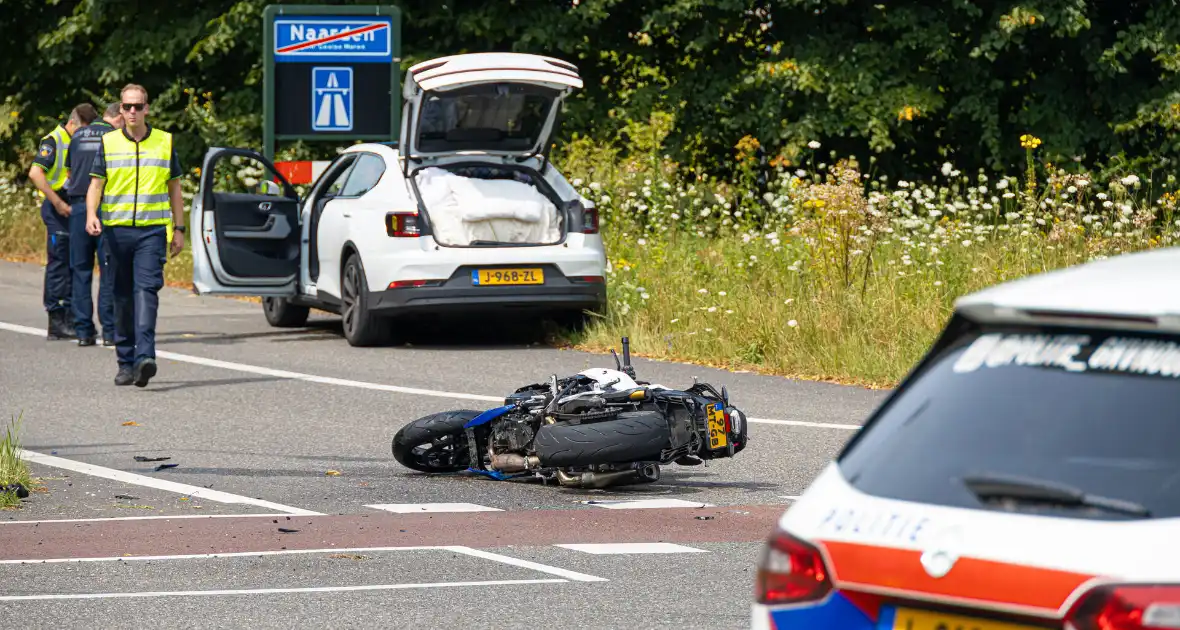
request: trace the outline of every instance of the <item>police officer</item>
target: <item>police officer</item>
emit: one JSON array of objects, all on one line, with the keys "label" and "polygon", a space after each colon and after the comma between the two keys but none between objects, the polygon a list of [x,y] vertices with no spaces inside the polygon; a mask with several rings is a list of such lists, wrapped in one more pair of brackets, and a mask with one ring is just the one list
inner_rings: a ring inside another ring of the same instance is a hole
[{"label": "police officer", "polygon": [[168,223],[172,220],[175,233],[169,247],[173,256],[183,249],[185,218],[179,178],[183,175],[170,132],[152,128],[146,121],[149,112],[147,90],[138,84],[128,84],[121,91],[121,104],[125,127],[105,133],[90,172],[92,177],[86,200],[88,233],[94,236],[105,233],[104,243],[114,281],[115,323],[115,343],[118,367],[115,384],[145,387],[157,371],[155,356],[155,333],[158,304],[158,292],[163,285],[163,266],[166,260]]},{"label": "police officer", "polygon": [[101,275],[99,285],[98,314],[102,329],[104,346],[114,346],[114,333],[113,276],[107,269],[102,236],[94,237],[87,233],[86,193],[90,185],[92,165],[105,133],[123,127],[120,103],[114,102],[108,106],[101,119],[76,131],[70,140],[68,156],[69,176],[65,189],[67,200],[70,206],[69,227],[70,260],[73,321],[79,346],[90,346],[96,343],[96,329],[93,321],[92,278],[97,256]]},{"label": "police officer", "polygon": [[47,256],[43,292],[43,303],[48,315],[47,340],[72,338],[71,281],[69,269],[69,224],[70,206],[63,197],[68,173],[68,147],[72,134],[79,128],[92,122],[98,116],[95,108],[87,102],[73,109],[64,126],[60,124],[42,138],[28,175],[43,197],[41,213],[47,232]]}]

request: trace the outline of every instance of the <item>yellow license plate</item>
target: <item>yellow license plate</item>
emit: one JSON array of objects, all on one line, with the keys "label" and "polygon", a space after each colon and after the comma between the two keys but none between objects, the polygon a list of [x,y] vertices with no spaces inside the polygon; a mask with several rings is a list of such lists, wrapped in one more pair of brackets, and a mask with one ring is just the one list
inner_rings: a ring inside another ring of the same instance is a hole
[{"label": "yellow license plate", "polygon": [[517,268],[513,269],[482,269],[473,271],[472,276],[473,284],[478,286],[493,285],[536,285],[544,283],[544,277],[543,270],[538,268]]},{"label": "yellow license plate", "polygon": [[1014,624],[986,619],[959,616],[927,611],[899,608],[896,613],[892,630],[1039,630],[1032,626]]},{"label": "yellow license plate", "polygon": [[720,405],[713,405],[708,408],[707,426],[709,434],[710,449],[714,450],[726,447],[728,443],[724,412]]}]

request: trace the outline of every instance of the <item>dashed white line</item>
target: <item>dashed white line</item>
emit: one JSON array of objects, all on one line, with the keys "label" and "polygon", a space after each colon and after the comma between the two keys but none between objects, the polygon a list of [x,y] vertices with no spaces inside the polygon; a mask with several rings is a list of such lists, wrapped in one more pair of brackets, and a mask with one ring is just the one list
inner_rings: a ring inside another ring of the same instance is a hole
[{"label": "dashed white line", "polygon": [[177,493],[206,500],[230,504],[248,504],[289,514],[310,516],[323,515],[322,513],[229,493],[109,468],[22,449],[18,451],[22,459],[32,462],[108,479]]},{"label": "dashed white line", "polygon": [[[504,401],[504,396],[492,396],[390,385],[315,375],[284,370],[279,370],[235,362],[225,361],[167,351],[157,350],[157,357],[182,362],[272,377],[364,389],[425,396],[500,403]],[[807,427],[855,431],[861,429],[860,425],[746,417],[749,423],[774,425]],[[16,324],[0,322],[0,329],[18,333],[44,337],[45,330]]]},{"label": "dashed white line", "polygon": [[695,508],[714,507],[712,504],[675,499],[640,499],[638,500],[594,500],[580,501],[584,504],[607,509],[643,509],[666,508]]},{"label": "dashed white line", "polygon": [[398,513],[428,513],[444,512],[448,513],[461,512],[472,512],[503,511],[501,509],[469,503],[409,503],[407,504],[370,504],[364,506],[369,508]]},{"label": "dashed white line", "polygon": [[521,580],[500,580],[457,582],[417,583],[316,587],[244,589],[219,590],[161,591],[110,593],[83,593],[0,596],[0,601],[22,601],[132,598],[163,597],[220,596],[277,594],[346,592],[466,587],[568,583],[563,579],[523,579]]},{"label": "dashed white line", "polygon": [[601,544],[558,544],[553,546],[596,555],[649,554],[692,553],[708,553],[708,551],[691,547],[670,543],[605,543]]}]

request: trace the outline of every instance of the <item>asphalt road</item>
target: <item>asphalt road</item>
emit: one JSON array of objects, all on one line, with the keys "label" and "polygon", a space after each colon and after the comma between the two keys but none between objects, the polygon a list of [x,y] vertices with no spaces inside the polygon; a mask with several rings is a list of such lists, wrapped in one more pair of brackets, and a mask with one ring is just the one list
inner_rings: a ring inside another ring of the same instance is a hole
[{"label": "asphalt road", "polygon": [[361,626],[384,622],[423,628],[477,623],[511,627],[746,627],[756,552],[775,520],[844,443],[885,392],[635,359],[641,379],[684,387],[696,376],[728,391],[752,419],[750,446],[737,458],[704,467],[668,467],[655,485],[591,492],[461,476],[427,477],[400,467],[390,456],[390,438],[403,423],[429,413],[454,408],[483,409],[518,386],[591,367],[613,367],[612,358],[539,346],[535,325],[491,325],[481,320],[436,322],[411,334],[409,345],[362,349],[347,346],[335,316],[315,316],[307,328],[283,330],[268,328],[258,304],[162,291],[158,341],[160,372],[147,388],[114,387],[114,349],[44,341],[40,267],[0,262],[0,413],[23,415],[23,444],[47,491],[33,494],[19,510],[0,511],[0,626],[48,627],[101,621],[101,627],[142,627],[146,622],[196,627]]}]

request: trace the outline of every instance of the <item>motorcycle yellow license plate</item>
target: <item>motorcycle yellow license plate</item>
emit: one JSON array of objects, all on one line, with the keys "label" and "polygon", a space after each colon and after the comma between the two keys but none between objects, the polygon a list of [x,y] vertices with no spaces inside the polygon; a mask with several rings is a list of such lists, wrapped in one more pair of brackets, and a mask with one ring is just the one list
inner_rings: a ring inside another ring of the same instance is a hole
[{"label": "motorcycle yellow license plate", "polygon": [[903,608],[899,608],[896,612],[892,630],[932,630],[955,629],[961,628],[973,630],[1036,630],[1031,626],[1009,623],[980,618],[951,615],[938,612],[925,611]]},{"label": "motorcycle yellow license plate", "polygon": [[473,272],[473,284],[479,286],[512,285],[537,285],[544,284],[544,271],[539,268],[510,268],[506,269],[480,269]]},{"label": "motorcycle yellow license plate", "polygon": [[723,409],[719,404],[708,407],[707,425],[709,436],[709,441],[710,449],[714,450],[726,447],[728,443],[725,418]]}]

